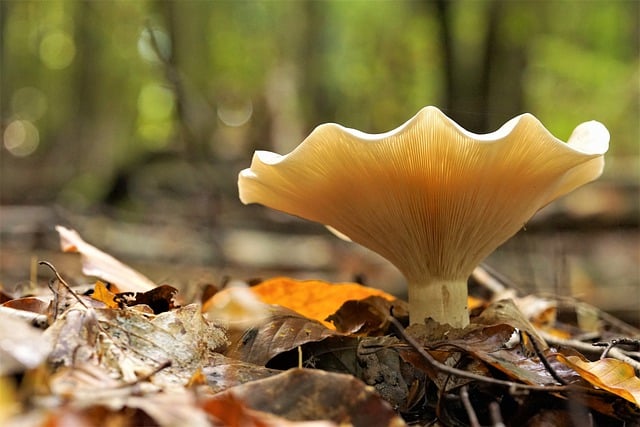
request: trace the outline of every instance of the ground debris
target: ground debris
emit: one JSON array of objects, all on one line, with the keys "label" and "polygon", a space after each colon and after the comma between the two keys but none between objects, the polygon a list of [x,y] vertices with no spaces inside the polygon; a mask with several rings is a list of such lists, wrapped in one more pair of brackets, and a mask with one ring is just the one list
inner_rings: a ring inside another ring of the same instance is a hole
[{"label": "ground debris", "polygon": [[[408,326],[405,302],[358,287],[323,283],[315,288],[330,289],[328,299],[319,299],[320,307],[304,307],[309,316],[278,304],[276,297],[312,306],[315,299],[283,292],[282,283],[299,283],[285,278],[273,279],[278,286],[257,288],[264,293],[271,288],[270,303],[260,302],[260,318],[242,329],[230,319],[220,321],[221,309],[214,304],[206,309],[199,303],[176,304],[177,290],[166,284],[140,293],[122,293],[115,285],[96,280],[88,293],[69,286],[50,263],[55,276],[45,289],[48,295],[14,295],[2,291],[0,306],[0,419],[3,426],[98,425],[131,426],[282,426],[305,427],[355,426],[446,425],[617,425],[636,426],[640,417],[640,332],[592,308],[547,296],[518,297],[516,291],[497,290],[504,299],[489,295],[475,301],[470,326],[458,329],[432,321]],[[148,283],[118,262],[114,268],[144,283]],[[340,294],[340,288],[359,293],[355,300]],[[576,322],[567,321],[566,311],[574,310]]]}]

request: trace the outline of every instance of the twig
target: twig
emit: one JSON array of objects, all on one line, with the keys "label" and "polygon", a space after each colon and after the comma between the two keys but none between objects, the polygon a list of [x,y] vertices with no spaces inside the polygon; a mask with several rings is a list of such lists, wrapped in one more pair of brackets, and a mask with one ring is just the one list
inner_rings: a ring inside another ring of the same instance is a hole
[{"label": "twig", "polygon": [[640,330],[633,326],[598,308],[575,298],[564,296],[552,296],[556,301],[561,304],[559,307],[569,308],[575,310],[576,306],[580,305],[598,313],[598,318],[619,330],[620,333],[635,338],[640,338]]},{"label": "twig", "polygon": [[199,151],[202,147],[197,142],[195,137],[196,132],[190,124],[187,115],[188,114],[187,107],[188,104],[185,86],[182,77],[175,64],[174,60],[175,56],[170,52],[167,56],[163,53],[159,42],[150,21],[147,21],[146,28],[152,49],[163,66],[166,79],[173,88],[176,99],[176,113],[183,132],[183,142],[192,155],[203,154]]},{"label": "twig", "polygon": [[[572,339],[563,339],[555,337],[554,336],[543,331],[538,331],[547,343],[558,346],[566,346],[574,348],[582,352],[591,353],[600,353],[600,349],[592,344],[590,343],[586,343]],[[608,354],[611,357],[623,361],[632,366],[640,374],[640,362],[627,355],[625,352],[617,348],[611,348]]]},{"label": "twig", "polygon": [[57,279],[74,298],[86,309],[90,309],[85,303],[76,293],[66,282],[61,276],[53,265],[47,261],[39,261],[38,265],[45,265],[51,269],[55,275]]},{"label": "twig", "polygon": [[551,376],[561,385],[567,385],[567,382],[559,376],[539,347],[537,342],[530,334],[525,331],[520,331],[521,334],[526,336],[531,344],[537,356]]},{"label": "twig", "polygon": [[576,388],[572,386],[538,386],[519,383],[488,377],[451,367],[438,361],[421,346],[414,338],[407,334],[404,328],[399,321],[391,316],[388,316],[387,319],[396,329],[402,338],[416,351],[424,358],[429,365],[443,372],[456,376],[475,380],[497,385],[508,387],[511,391],[522,390],[550,392],[561,392]]},{"label": "twig", "polygon": [[468,389],[467,385],[461,387],[460,393],[460,397],[464,407],[467,413],[470,427],[479,427],[481,426],[477,417],[477,415],[471,403],[469,398]]},{"label": "twig", "polygon": [[503,420],[499,404],[494,401],[489,404],[489,408],[490,416],[492,423],[492,427],[506,427],[506,426]]},{"label": "twig", "polygon": [[509,290],[514,288],[512,286],[505,285],[504,281],[499,279],[497,273],[489,267],[485,265],[481,265],[476,267],[472,272],[471,277],[487,289],[494,295],[500,295]]},{"label": "twig", "polygon": [[145,381],[149,380],[152,376],[165,369],[172,366],[172,361],[168,360],[163,362],[152,371],[151,372],[136,378],[136,380],[125,383],[116,388],[123,388],[133,386]]},{"label": "twig", "polygon": [[543,330],[537,329],[538,332],[548,344],[556,346],[570,347],[585,353],[600,353],[600,349],[595,348],[591,343],[586,343],[582,341],[575,339],[568,339],[560,338],[548,333]]},{"label": "twig", "polygon": [[617,339],[613,339],[608,342],[601,342],[593,343],[592,346],[606,347],[602,353],[600,359],[606,358],[611,350],[615,347],[619,345],[633,345],[637,349],[640,345],[640,340],[635,339],[623,338],[619,338]]}]

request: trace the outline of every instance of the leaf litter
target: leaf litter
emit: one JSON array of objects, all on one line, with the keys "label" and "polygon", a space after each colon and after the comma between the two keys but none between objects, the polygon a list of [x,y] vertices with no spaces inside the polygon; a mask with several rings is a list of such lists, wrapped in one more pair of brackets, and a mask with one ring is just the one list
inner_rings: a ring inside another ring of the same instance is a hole
[{"label": "leaf litter", "polygon": [[[4,426],[43,425],[271,426],[528,425],[576,425],[581,420],[592,425],[640,425],[640,331],[582,303],[532,295],[518,297],[516,292],[494,282],[485,288],[480,280],[471,299],[472,323],[460,330],[429,320],[423,325],[408,325],[407,303],[361,285],[273,278],[252,287],[236,284],[218,292],[209,290],[202,302],[181,304],[179,291],[169,285],[151,286],[151,281],[83,240],[75,231],[59,227],[63,249],[81,250],[84,273],[98,278],[87,292],[86,286],[70,287],[52,265],[46,263],[54,273],[48,288],[37,295],[12,295],[2,290],[0,308],[0,420]],[[576,324],[561,321],[570,310],[579,311]]]}]

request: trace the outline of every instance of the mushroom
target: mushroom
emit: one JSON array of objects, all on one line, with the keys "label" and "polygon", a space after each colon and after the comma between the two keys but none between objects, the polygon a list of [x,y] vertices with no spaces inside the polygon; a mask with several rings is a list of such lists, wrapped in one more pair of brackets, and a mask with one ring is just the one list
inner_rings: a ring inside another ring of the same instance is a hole
[{"label": "mushroom", "polygon": [[250,168],[240,171],[238,183],[240,200],[245,204],[256,203],[323,224],[383,256],[397,267],[407,279],[411,323],[422,322],[428,317],[456,328],[469,324],[467,279],[478,264],[496,248],[514,234],[541,208],[557,198],[598,177],[604,166],[603,154],[608,150],[609,132],[600,122],[592,121],[580,124],[566,143],[556,138],[531,114],[523,114],[512,119],[495,132],[479,135],[465,130],[435,107],[425,107],[400,127],[382,134],[369,134],[332,123],[320,125],[293,151],[285,156],[266,151],[255,151]]}]

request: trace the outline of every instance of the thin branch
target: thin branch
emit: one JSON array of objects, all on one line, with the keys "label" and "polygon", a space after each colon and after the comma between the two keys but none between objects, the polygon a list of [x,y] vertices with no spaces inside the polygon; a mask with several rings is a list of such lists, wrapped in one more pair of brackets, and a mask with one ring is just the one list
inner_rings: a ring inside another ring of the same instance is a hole
[{"label": "thin branch", "polygon": [[489,408],[490,416],[492,423],[492,427],[506,427],[506,426],[503,420],[499,404],[494,401],[489,404]]},{"label": "thin branch", "polygon": [[416,351],[424,358],[427,363],[436,369],[454,376],[471,379],[501,386],[507,387],[512,391],[522,390],[550,392],[563,392],[578,388],[574,386],[541,386],[531,385],[496,379],[469,372],[448,366],[438,361],[421,346],[414,338],[407,334],[404,328],[399,321],[391,316],[388,316],[388,320],[396,329],[401,337]]},{"label": "thin branch", "polygon": [[460,397],[462,401],[464,407],[467,413],[470,427],[479,427],[481,426],[478,419],[477,415],[470,401],[468,390],[468,386],[466,385],[461,388],[460,393]]},{"label": "thin branch", "polygon": [[[164,68],[164,73],[166,79],[172,87],[176,98],[176,114],[182,130],[182,141],[186,146],[189,155],[194,156],[201,155],[203,147],[197,142],[196,133],[189,122],[187,107],[188,107],[187,92],[181,75],[175,63],[175,56],[172,52],[167,55],[164,54],[151,24],[148,20],[146,24],[146,29],[152,49]],[[174,44],[176,40],[171,40]],[[176,49],[174,45],[171,49]]]},{"label": "thin branch", "polygon": [[136,380],[125,383],[116,388],[122,388],[134,386],[140,383],[148,380],[154,375],[167,368],[172,366],[172,363],[169,359],[155,368],[151,372],[136,378]]},{"label": "thin branch", "polygon": [[[547,343],[558,346],[564,346],[571,347],[582,352],[591,353],[600,353],[600,349],[592,344],[590,343],[586,343],[572,339],[562,339],[554,336],[541,330],[538,331]],[[630,365],[640,374],[640,362],[632,358],[625,352],[617,348],[612,348],[609,352],[608,356],[622,361]]]},{"label": "thin branch", "polygon": [[615,347],[619,345],[633,345],[636,350],[640,347],[640,340],[635,339],[623,338],[619,338],[617,339],[613,339],[608,342],[599,342],[591,344],[594,346],[606,347],[602,353],[600,359],[606,358],[611,350]]},{"label": "thin branch", "polygon": [[528,339],[531,343],[534,350],[539,359],[549,373],[559,384],[563,385],[567,385],[566,381],[560,377],[541,350],[536,340],[528,333],[524,331],[520,331],[521,334],[526,335]]},{"label": "thin branch", "polygon": [[86,309],[90,309],[81,298],[77,294],[66,282],[61,276],[56,269],[50,262],[46,261],[39,261],[38,265],[44,265],[48,267],[52,270],[60,284],[62,284],[69,293]]}]

